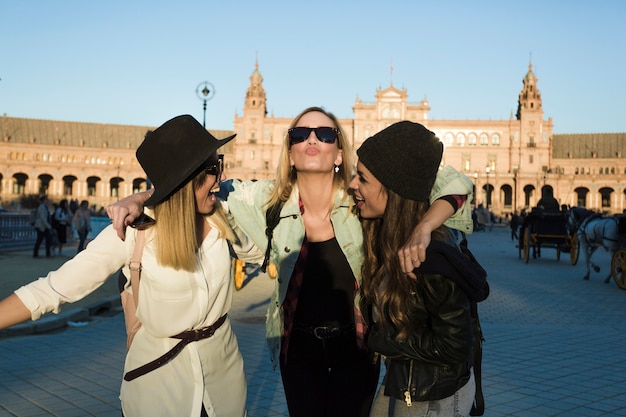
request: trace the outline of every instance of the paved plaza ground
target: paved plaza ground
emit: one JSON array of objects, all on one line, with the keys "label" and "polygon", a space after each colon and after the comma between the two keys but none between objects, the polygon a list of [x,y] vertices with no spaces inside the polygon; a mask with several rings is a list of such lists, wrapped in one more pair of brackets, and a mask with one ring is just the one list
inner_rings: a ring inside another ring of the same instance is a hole
[{"label": "paved plaza ground", "polygon": [[[593,273],[589,281],[581,280],[586,270],[581,261],[572,267],[568,253],[563,253],[557,262],[555,249],[545,248],[540,259],[521,260],[508,228],[495,226],[492,232],[480,232],[469,236],[470,248],[489,273],[491,296],[478,306],[485,336],[483,363],[483,386],[486,402],[486,417],[518,416],[523,417],[548,416],[586,417],[601,416],[626,416],[626,362],[620,349],[626,345],[626,314],[622,314],[626,301],[626,293],[611,282],[605,285],[602,280],[609,270],[610,256],[605,252],[597,252],[596,261],[604,269],[599,273]],[[115,306],[115,281],[111,280],[81,305],[66,306],[62,315],[48,319],[48,324],[37,329],[31,324],[23,325],[20,331],[5,332],[0,339],[0,416],[38,417],[43,416],[77,416],[120,417],[119,396],[125,350],[125,335],[123,317]],[[272,371],[264,336],[264,315],[274,281],[261,274],[249,280],[235,296],[231,317],[244,359],[249,384],[247,405],[249,417],[287,416],[279,373]],[[14,288],[39,276],[69,258],[33,259],[30,250],[16,251],[2,250],[0,254],[0,297],[9,294]],[[107,308],[87,308],[103,301]],[[24,334],[34,330],[43,331],[37,334]]]}]

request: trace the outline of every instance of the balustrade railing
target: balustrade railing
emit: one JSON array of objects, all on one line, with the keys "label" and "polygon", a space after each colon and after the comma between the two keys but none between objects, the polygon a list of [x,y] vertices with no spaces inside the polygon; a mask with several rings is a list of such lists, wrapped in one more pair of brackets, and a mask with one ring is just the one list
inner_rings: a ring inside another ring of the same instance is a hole
[{"label": "balustrade railing", "polygon": [[[2,212],[0,215],[0,246],[5,247],[20,246],[24,246],[35,242],[37,235],[35,228],[28,223],[30,215],[30,212]],[[91,217],[91,230],[88,236],[88,240],[92,239],[103,229],[111,223],[109,217]],[[73,243],[77,236],[74,230],[73,233],[68,233],[68,243]]]}]

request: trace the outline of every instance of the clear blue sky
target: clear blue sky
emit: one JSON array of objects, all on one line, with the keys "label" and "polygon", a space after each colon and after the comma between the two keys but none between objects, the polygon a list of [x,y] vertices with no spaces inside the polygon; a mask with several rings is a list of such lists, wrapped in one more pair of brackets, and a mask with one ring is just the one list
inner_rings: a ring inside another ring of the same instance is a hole
[{"label": "clear blue sky", "polygon": [[553,117],[555,133],[626,132],[626,0],[425,1],[419,0],[366,0],[168,1],[0,0],[0,113],[8,116],[88,122],[156,126],[177,114],[190,113],[202,122],[202,102],[196,95],[196,86],[205,80],[215,85],[215,94],[207,104],[207,128],[232,129],[235,112],[241,113],[249,80],[257,58],[267,94],[268,112],[277,117],[292,117],[306,107],[320,104],[340,117],[351,118],[355,98],[373,103],[377,88],[393,85],[408,90],[410,103],[428,97],[431,119],[507,119],[516,111],[518,95],[531,58],[543,100],[545,118]]}]

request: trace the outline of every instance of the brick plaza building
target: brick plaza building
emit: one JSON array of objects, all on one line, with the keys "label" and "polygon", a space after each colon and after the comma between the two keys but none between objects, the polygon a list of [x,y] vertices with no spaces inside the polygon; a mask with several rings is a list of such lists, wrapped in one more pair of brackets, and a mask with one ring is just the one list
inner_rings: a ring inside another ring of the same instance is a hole
[{"label": "brick plaza building", "polygon": [[[535,206],[545,188],[550,188],[561,205],[580,206],[610,213],[621,213],[626,207],[626,161],[623,157],[626,150],[626,133],[553,134],[553,118],[545,119],[541,95],[537,85],[537,79],[530,64],[519,94],[517,112],[506,120],[429,120],[430,105],[426,99],[415,103],[409,102],[407,91],[391,85],[384,89],[377,89],[373,103],[355,99],[352,119],[339,119],[355,151],[365,139],[398,120],[409,120],[421,123],[436,133],[446,146],[442,164],[451,165],[471,178],[475,186],[475,203],[485,205],[497,215]],[[21,195],[47,193],[53,202],[65,198],[75,200],[87,199],[93,207],[105,206],[127,195],[146,188],[147,180],[135,157],[135,151],[147,132],[157,126],[133,126],[30,119],[0,116],[0,204],[7,208],[15,206]],[[237,132],[238,137],[223,148],[229,177],[243,179],[270,179],[274,177],[283,139],[294,115],[286,118],[268,116],[266,94],[257,63],[251,75],[241,114],[235,114],[233,131],[208,130],[218,138]]]}]

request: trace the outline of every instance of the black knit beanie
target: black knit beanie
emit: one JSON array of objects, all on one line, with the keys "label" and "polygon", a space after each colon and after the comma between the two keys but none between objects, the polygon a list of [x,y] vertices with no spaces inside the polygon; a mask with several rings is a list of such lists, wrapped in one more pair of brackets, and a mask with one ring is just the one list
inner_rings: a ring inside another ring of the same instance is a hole
[{"label": "black knit beanie", "polygon": [[405,198],[418,201],[428,201],[439,167],[442,158],[443,146],[435,134],[420,124],[407,121],[402,121],[393,124],[366,140],[357,151],[360,162],[386,187],[390,190]]}]

